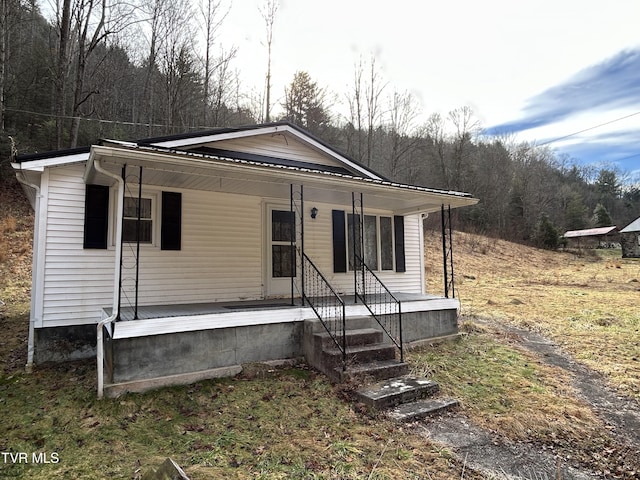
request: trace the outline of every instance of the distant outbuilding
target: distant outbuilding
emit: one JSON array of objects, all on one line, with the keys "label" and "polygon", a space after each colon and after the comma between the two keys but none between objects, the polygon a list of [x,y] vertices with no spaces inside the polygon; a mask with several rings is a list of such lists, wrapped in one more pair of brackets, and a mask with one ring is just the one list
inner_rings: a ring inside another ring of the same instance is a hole
[{"label": "distant outbuilding", "polygon": [[620,231],[621,236],[622,256],[624,258],[640,258],[640,216]]},{"label": "distant outbuilding", "polygon": [[607,248],[618,241],[618,230],[616,226],[610,226],[604,227],[567,231],[563,236],[567,241],[569,246],[593,248]]}]

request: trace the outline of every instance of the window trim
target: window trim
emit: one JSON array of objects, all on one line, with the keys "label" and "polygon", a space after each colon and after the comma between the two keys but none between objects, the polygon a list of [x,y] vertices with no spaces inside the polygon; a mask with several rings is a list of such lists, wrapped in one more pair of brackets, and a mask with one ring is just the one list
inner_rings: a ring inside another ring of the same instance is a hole
[{"label": "window trim", "polygon": [[[140,248],[146,248],[159,247],[159,228],[161,220],[158,214],[158,192],[154,191],[151,192],[143,190],[141,197],[144,199],[151,199],[151,242],[140,242]],[[111,236],[111,246],[115,247],[117,243],[115,228]],[[117,208],[113,208],[112,220],[114,225],[117,223]],[[128,240],[122,239],[123,244],[135,244],[136,240]],[[125,195],[125,197],[134,198],[138,198],[138,195]],[[123,235],[124,233],[124,222],[125,218],[123,216]],[[118,201],[118,199],[114,198],[114,203]],[[125,217],[128,219],[133,219],[133,217]]]},{"label": "window trim", "polygon": [[[396,244],[396,233],[394,217],[392,214],[380,213],[365,213],[364,217],[375,217],[376,253],[376,268],[371,268],[372,271],[381,273],[390,272],[397,272],[396,266],[397,262],[396,256],[398,251]],[[391,223],[391,247],[387,250],[391,255],[390,262],[393,268],[387,269],[383,269],[383,254],[381,228],[380,218],[388,218]],[[350,243],[350,233],[351,229],[349,223],[349,219],[354,215],[349,212],[345,212],[344,218],[345,237],[344,241],[346,256],[348,260],[352,251],[352,247]],[[350,261],[346,261],[346,272],[354,272]]]}]

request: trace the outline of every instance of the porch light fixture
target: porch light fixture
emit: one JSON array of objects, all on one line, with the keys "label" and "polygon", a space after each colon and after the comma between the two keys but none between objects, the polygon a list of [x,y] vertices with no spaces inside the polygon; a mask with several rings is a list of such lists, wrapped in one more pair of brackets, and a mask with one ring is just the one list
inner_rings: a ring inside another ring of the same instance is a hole
[{"label": "porch light fixture", "polygon": [[318,209],[315,207],[314,206],[311,210],[311,218],[314,219],[316,218],[318,213]]}]

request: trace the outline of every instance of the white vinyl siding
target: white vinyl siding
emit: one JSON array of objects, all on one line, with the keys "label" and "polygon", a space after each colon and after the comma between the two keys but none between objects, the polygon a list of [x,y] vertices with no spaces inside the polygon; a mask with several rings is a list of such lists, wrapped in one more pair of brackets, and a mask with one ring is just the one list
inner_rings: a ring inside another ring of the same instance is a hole
[{"label": "white vinyl siding", "polygon": [[[309,214],[305,219],[305,252],[339,292],[352,295],[354,289],[353,272],[333,273],[333,255],[331,209],[345,209],[345,206],[329,205],[314,205],[320,210],[315,220],[310,219]],[[376,274],[392,292],[422,293],[421,276],[422,262],[420,256],[420,237],[421,219],[419,215],[405,216],[404,226],[405,232],[405,246],[406,272],[384,271],[377,271]],[[373,211],[365,214],[384,216],[393,216],[393,212]]]},{"label": "white vinyl siding", "polygon": [[[163,251],[157,246],[143,245],[141,249],[139,281],[139,305],[208,302],[262,298],[262,221],[261,198],[252,196],[223,194],[200,191],[184,191],[183,196],[183,243],[181,251]],[[83,249],[84,204],[85,186],[82,179],[84,165],[56,168],[50,170],[48,201],[49,216],[47,224],[43,300],[42,327],[94,323],[100,320],[101,309],[112,306],[115,252],[112,247],[107,250]],[[132,255],[126,244],[122,253],[125,261]],[[112,201],[110,217],[114,206]]]},{"label": "white vinyl siding", "polygon": [[[180,251],[161,251],[157,240],[154,245],[141,245],[139,281],[139,305],[180,304],[245,300],[262,298],[264,291],[264,200],[256,196],[189,190],[182,190],[182,246]],[[47,217],[42,290],[42,327],[97,323],[101,318],[101,309],[113,306],[113,293],[115,250],[111,247],[105,250],[83,249],[85,185],[83,179],[84,165],[50,168],[46,199]],[[346,209],[344,205],[314,204],[320,210],[315,221],[305,212],[305,251],[338,290],[346,294],[353,293],[353,273],[333,273],[331,209]],[[392,291],[421,293],[420,216],[407,216],[405,222],[406,272],[380,271],[378,275]],[[161,189],[148,187],[144,189],[158,200],[154,221],[159,222]],[[389,211],[371,211],[372,215],[393,216]],[[123,251],[125,262],[131,254],[126,244]],[[113,223],[114,198],[110,207],[110,222]]]},{"label": "white vinyl siding", "polygon": [[220,141],[210,144],[214,148],[236,151],[240,152],[311,163],[321,165],[340,167],[344,167],[344,164],[330,157],[311,148],[292,136],[276,135],[269,134],[255,137],[247,137]]},{"label": "white vinyl siding", "polygon": [[112,295],[114,268],[114,252],[105,250],[84,250],[83,245],[85,186],[83,181],[84,163],[72,166],[49,168],[48,190],[46,199],[48,212],[44,260],[44,276],[42,327],[91,323],[99,320],[101,309],[112,304]]}]

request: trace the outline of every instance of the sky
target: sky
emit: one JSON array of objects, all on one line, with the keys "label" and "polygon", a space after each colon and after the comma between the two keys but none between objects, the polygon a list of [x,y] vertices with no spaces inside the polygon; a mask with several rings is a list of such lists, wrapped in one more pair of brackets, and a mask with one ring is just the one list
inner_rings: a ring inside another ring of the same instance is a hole
[{"label": "sky", "polygon": [[[640,177],[640,0],[547,0],[525,1],[501,0],[393,0],[280,0],[273,33],[272,59],[273,99],[281,101],[284,90],[296,71],[305,71],[321,86],[338,95],[336,110],[347,113],[345,94],[352,88],[355,64],[361,59],[367,62],[374,55],[381,76],[387,84],[386,93],[409,91],[419,101],[422,121],[435,112],[445,116],[452,110],[464,106],[471,107],[486,135],[508,136],[512,139],[545,145],[576,163],[606,165]],[[234,0],[222,26],[221,43],[239,47],[235,65],[241,73],[243,87],[263,91],[266,68],[266,27],[259,10],[266,0]]]}]

